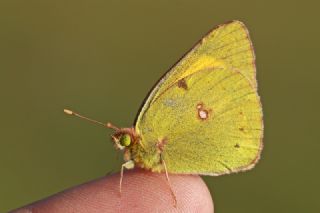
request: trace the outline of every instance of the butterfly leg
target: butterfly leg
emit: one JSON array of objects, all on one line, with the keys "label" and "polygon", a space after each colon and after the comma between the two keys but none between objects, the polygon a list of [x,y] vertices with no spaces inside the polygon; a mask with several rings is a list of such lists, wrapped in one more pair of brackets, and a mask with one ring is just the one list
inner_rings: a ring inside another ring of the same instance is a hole
[{"label": "butterfly leg", "polygon": [[177,205],[177,201],[175,193],[174,194],[173,188],[170,181],[167,169],[166,164],[162,156],[162,154],[160,154],[161,162],[163,164],[165,171],[167,182],[169,186],[171,194],[173,199],[173,204],[175,208]]},{"label": "butterfly leg", "polygon": [[121,146],[118,138],[114,136],[111,136],[113,141],[114,141],[114,145],[116,149],[122,150],[126,147]]},{"label": "butterfly leg", "polygon": [[120,182],[119,186],[120,194],[121,196],[122,186],[122,182],[123,178],[124,168],[129,169],[133,169],[134,167],[134,162],[131,160],[128,161],[123,164],[122,163],[121,170]]}]

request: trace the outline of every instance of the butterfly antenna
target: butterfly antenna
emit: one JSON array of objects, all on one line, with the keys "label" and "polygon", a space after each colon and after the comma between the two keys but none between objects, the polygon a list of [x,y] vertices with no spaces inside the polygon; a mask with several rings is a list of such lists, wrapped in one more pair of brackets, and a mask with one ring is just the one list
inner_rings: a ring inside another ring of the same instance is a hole
[{"label": "butterfly antenna", "polygon": [[68,109],[64,109],[64,113],[68,115],[76,116],[77,117],[88,121],[96,124],[101,125],[105,127],[110,128],[116,130],[120,129],[116,127],[110,123],[108,123],[106,124],[96,120],[94,120],[90,118],[84,116],[80,114],[75,112]]},{"label": "butterfly antenna", "polygon": [[117,127],[112,124],[113,123],[108,122],[106,125],[107,127],[112,129],[116,131],[120,130],[121,129]]}]

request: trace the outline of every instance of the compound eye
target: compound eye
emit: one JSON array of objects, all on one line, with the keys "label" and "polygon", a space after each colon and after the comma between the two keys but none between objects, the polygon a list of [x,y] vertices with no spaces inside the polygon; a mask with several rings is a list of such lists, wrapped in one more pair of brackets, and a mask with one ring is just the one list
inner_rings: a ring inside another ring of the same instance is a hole
[{"label": "compound eye", "polygon": [[126,134],[124,135],[122,135],[120,139],[120,145],[123,146],[127,147],[130,146],[131,142],[131,138],[130,135]]}]

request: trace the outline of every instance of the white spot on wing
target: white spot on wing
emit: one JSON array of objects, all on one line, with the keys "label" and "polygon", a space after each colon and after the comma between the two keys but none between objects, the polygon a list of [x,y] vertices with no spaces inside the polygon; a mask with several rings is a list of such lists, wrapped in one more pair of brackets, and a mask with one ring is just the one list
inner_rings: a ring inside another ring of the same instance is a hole
[{"label": "white spot on wing", "polygon": [[199,117],[202,119],[207,119],[208,117],[208,115],[207,111],[203,110],[199,110]]}]

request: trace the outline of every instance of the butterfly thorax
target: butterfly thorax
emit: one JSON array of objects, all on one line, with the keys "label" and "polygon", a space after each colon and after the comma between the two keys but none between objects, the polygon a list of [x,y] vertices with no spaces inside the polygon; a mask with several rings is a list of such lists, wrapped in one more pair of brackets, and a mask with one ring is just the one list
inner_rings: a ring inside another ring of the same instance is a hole
[{"label": "butterfly thorax", "polygon": [[131,159],[135,162],[136,166],[137,166],[144,169],[150,170],[154,172],[159,172],[163,171],[163,166],[161,162],[161,151],[156,147],[158,146],[146,146],[146,147],[142,145],[144,143],[139,143],[130,147],[130,153]]}]

